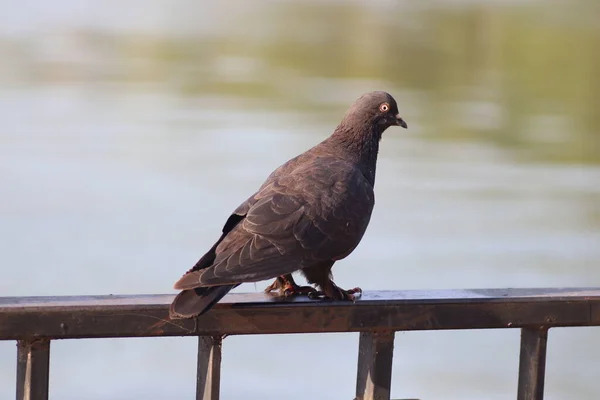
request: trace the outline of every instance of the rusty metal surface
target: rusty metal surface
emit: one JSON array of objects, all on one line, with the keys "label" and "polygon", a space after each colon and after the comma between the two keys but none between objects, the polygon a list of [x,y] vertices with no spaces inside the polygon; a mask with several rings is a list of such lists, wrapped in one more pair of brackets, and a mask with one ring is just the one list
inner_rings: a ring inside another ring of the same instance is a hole
[{"label": "rusty metal surface", "polygon": [[30,341],[18,341],[17,346],[18,350],[17,355],[17,377],[16,400],[48,400],[49,386],[49,363],[50,341],[43,339],[37,339]]},{"label": "rusty metal surface", "polygon": [[518,392],[517,400],[543,400],[544,390],[546,355],[548,329],[537,329],[523,328],[521,332],[521,343],[519,367]]},{"label": "rusty metal surface", "polygon": [[214,309],[195,320],[183,320],[171,321],[168,317],[168,307],[174,295],[93,296],[75,297],[32,297],[26,298],[0,297],[0,340],[16,340],[26,338],[85,338],[108,337],[177,336],[319,332],[358,332],[375,330],[390,331],[413,330],[504,328],[568,326],[600,326],[600,288],[553,288],[549,289],[499,289],[424,291],[390,291],[366,292],[356,303],[315,301],[303,298],[288,300],[275,299],[261,293],[249,294],[233,294],[225,297]]},{"label": "rusty metal surface", "polygon": [[[358,302],[365,303],[387,301],[395,302],[400,301],[423,303],[434,303],[452,301],[462,302],[479,301],[502,301],[506,299],[526,301],[540,300],[551,298],[557,300],[569,300],[596,299],[600,297],[600,288],[588,287],[590,288],[523,288],[493,289],[466,289],[444,290],[366,291]],[[113,295],[71,296],[0,297],[0,310],[5,308],[34,307],[91,307],[95,306],[104,307],[108,306],[117,307],[121,305],[155,305],[160,306],[173,300],[176,294],[157,294]],[[283,302],[288,303],[316,303],[317,301],[301,297],[289,299],[278,299],[263,293],[229,293],[217,304],[217,308],[229,307],[241,304],[270,304]]]},{"label": "rusty metal surface", "polygon": [[394,332],[364,332],[360,333],[358,364],[357,369],[356,396],[355,400],[390,400],[394,339]]},{"label": "rusty metal surface", "polygon": [[199,336],[198,341],[197,376],[196,400],[219,400],[220,392],[221,349],[222,347],[222,337],[218,336]]}]

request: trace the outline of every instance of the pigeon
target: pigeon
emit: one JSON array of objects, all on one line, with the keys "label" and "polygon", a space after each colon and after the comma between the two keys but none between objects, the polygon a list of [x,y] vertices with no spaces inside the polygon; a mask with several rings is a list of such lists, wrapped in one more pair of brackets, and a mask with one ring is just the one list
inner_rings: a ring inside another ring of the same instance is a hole
[{"label": "pigeon", "polygon": [[[233,211],[225,223],[220,237],[199,261],[174,284],[174,288],[181,291],[172,302],[169,313],[171,319],[193,318],[208,311],[231,290],[244,282],[254,282],[277,278],[265,291],[282,296],[308,295],[313,298],[354,301],[361,288],[345,290],[333,283],[331,269],[335,262],[348,256],[359,244],[368,226],[374,205],[374,185],[379,144],[383,133],[390,126],[408,127],[400,116],[396,102],[390,94],[382,91],[365,93],[353,103],[331,136],[305,152],[288,161],[273,171],[259,189]],[[300,270],[309,283],[317,286],[319,290],[309,286],[297,286],[291,274]]]}]

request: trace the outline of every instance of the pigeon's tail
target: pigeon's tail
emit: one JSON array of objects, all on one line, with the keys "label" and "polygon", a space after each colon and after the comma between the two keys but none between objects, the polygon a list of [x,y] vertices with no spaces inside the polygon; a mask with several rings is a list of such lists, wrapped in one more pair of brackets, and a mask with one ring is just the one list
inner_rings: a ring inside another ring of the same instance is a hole
[{"label": "pigeon's tail", "polygon": [[203,314],[211,308],[231,290],[239,285],[235,284],[233,285],[214,286],[208,287],[202,287],[188,290],[184,290],[178,294],[172,303],[169,310],[169,315],[171,319],[182,319],[191,318]]}]

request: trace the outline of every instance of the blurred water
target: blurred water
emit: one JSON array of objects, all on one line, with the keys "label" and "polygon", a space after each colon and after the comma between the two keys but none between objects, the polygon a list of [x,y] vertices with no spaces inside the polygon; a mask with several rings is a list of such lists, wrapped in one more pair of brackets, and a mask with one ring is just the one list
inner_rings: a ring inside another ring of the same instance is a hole
[{"label": "blurred water", "polygon": [[[600,113],[600,32],[594,22],[599,10],[595,2],[438,2],[308,3],[278,1],[242,2],[97,2],[64,0],[30,8],[27,1],[9,5],[0,27],[0,252],[3,256],[1,296],[170,292],[172,283],[214,242],[226,217],[278,165],[328,136],[351,101],[365,91],[384,88],[396,97],[410,130],[388,129],[383,140],[377,176],[377,204],[369,230],[358,249],[334,269],[339,285],[369,290],[549,286],[600,286],[600,233]],[[191,338],[56,341],[52,343],[51,396],[58,399],[191,398],[195,382],[195,340]],[[224,348],[222,399],[290,398],[345,399],[353,398],[358,336],[351,334],[227,337]],[[518,331],[517,330],[397,333],[392,397],[431,399],[511,399],[517,389]],[[598,329],[555,329],[549,336],[547,399],[597,399]],[[0,342],[0,399],[13,397],[16,349],[12,342]],[[242,285],[237,291],[261,291],[263,283]]]}]

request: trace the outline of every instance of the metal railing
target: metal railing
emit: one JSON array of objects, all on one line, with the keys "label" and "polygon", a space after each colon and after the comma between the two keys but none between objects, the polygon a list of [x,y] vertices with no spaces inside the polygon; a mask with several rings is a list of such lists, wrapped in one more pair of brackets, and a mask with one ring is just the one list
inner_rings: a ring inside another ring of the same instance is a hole
[{"label": "metal railing", "polygon": [[65,297],[0,297],[0,340],[18,340],[16,396],[18,400],[40,400],[48,398],[50,341],[56,339],[178,336],[198,336],[197,399],[214,400],[219,399],[221,350],[223,336],[230,335],[337,332],[360,332],[356,389],[356,400],[381,400],[390,398],[394,335],[396,331],[419,330],[521,328],[520,361],[517,400],[541,400],[543,396],[547,336],[549,327],[600,326],[600,288],[551,288],[546,289],[495,289],[428,291],[385,291],[367,292],[355,303],[313,301],[301,298],[280,300],[261,294],[230,294],[205,315],[192,320],[169,320],[167,311],[173,295],[141,295]]}]

